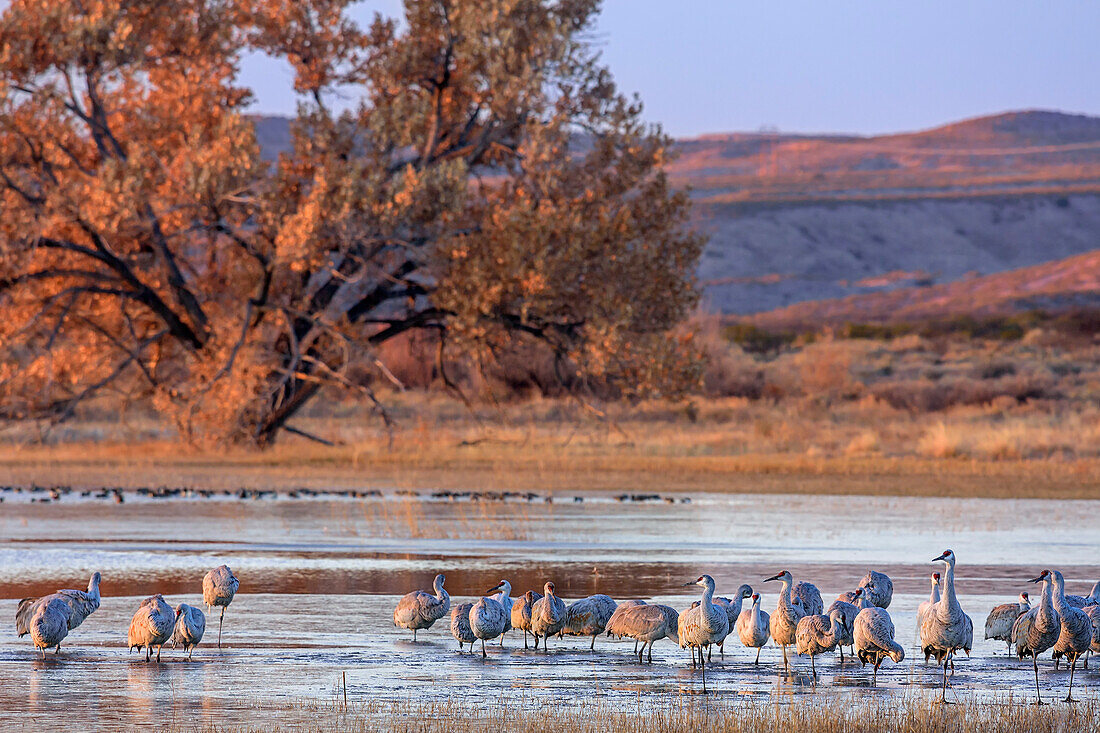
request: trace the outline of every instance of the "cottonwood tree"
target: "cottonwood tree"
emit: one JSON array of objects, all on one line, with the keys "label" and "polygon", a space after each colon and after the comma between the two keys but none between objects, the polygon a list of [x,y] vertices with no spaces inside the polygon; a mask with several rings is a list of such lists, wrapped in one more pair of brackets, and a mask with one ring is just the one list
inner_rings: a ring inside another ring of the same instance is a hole
[{"label": "cottonwood tree", "polygon": [[[695,377],[690,344],[669,334],[696,302],[692,276],[702,241],[684,228],[689,202],[671,189],[661,169],[670,140],[640,120],[640,104],[619,94],[590,41],[597,0],[407,0],[401,21],[380,17],[360,28],[347,15],[349,0],[12,0],[0,22],[0,410],[5,418],[66,418],[84,401],[141,391],[190,434],[265,446],[325,384],[368,391],[380,343],[413,330],[432,330],[447,349],[483,358],[521,343],[544,349],[568,372],[605,383],[624,395],[677,392]],[[259,51],[289,62],[299,103],[291,147],[271,163],[261,158],[253,121],[246,112],[252,96],[237,78],[243,52]]]}]

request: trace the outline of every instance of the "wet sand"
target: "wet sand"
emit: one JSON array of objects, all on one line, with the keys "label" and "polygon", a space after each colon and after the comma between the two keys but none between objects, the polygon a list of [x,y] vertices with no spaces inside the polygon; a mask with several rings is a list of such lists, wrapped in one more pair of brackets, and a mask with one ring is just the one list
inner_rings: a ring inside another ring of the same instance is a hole
[{"label": "wet sand", "polygon": [[[816,692],[809,675],[809,659],[795,658],[791,674],[783,674],[780,650],[767,646],[758,667],[734,638],[707,673],[714,694],[796,699],[841,689],[856,703],[863,696],[905,695],[938,685],[938,669],[916,658],[914,611],[927,594],[928,561],[949,546],[959,556],[958,587],[962,604],[976,624],[974,658],[959,660],[952,686],[959,697],[1026,697],[1034,692],[1031,665],[1008,659],[1004,643],[981,640],[985,615],[993,605],[1011,600],[1043,566],[1060,568],[1067,576],[1067,592],[1085,593],[1100,574],[1100,502],[762,495],[688,495],[690,502],[620,501],[608,495],[556,495],[554,502],[516,498],[494,502],[404,495],[240,499],[230,496],[157,499],[128,494],[122,505],[69,495],[46,505],[9,492],[0,508],[0,711],[0,728],[39,727],[78,715],[91,729],[150,724],[190,727],[296,722],[287,712],[303,701],[325,704],[334,699],[345,672],[349,700],[464,700],[473,705],[508,697],[564,704],[595,697],[617,707],[700,692],[699,675],[688,668],[687,655],[666,641],[655,644],[652,666],[631,657],[632,642],[600,638],[591,653],[588,639],[551,640],[549,653],[524,651],[522,635],[510,634],[503,650],[492,643],[488,659],[459,652],[444,620],[411,642],[409,633],[392,627],[392,606],[406,590],[430,587],[433,574],[445,571],[454,603],[477,596],[503,577],[512,581],[515,595],[553,579],[566,600],[601,591],[618,599],[645,598],[685,609],[698,594],[678,586],[706,571],[715,577],[721,594],[746,581],[763,593],[765,610],[774,608],[779,584],[759,581],[785,568],[819,586],[827,604],[871,567],[888,571],[896,583],[891,615],[908,658],[899,666],[886,661],[873,691],[868,670],[830,654],[819,660]],[[125,650],[127,625],[142,596],[161,591],[170,603],[200,604],[201,575],[224,561],[241,577],[241,591],[226,615],[224,650],[216,650],[217,618],[209,615],[206,637],[189,663],[181,652],[166,648],[159,665]],[[61,656],[36,661],[29,638],[16,639],[12,622],[17,598],[85,584],[94,569],[103,573],[103,607],[64,641]],[[1068,675],[1041,662],[1043,694],[1063,696]],[[1094,668],[1077,676],[1081,694],[1094,694],[1100,674]]]}]

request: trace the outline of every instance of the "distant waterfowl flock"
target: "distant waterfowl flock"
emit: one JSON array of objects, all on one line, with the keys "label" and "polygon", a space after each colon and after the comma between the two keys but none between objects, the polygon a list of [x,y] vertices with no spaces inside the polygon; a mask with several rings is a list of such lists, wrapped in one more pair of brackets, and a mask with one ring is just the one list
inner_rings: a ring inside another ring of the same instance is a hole
[{"label": "distant waterfowl flock", "polygon": [[[716,582],[706,573],[684,585],[701,587],[701,598],[684,611],[638,599],[618,602],[600,593],[567,604],[557,594],[554,582],[546,582],[541,593],[530,590],[513,600],[511,583],[503,579],[478,600],[452,606],[442,573],[436,576],[432,593],[418,589],[401,597],[393,613],[394,624],[415,634],[447,616],[460,651],[480,641],[482,657],[487,657],[486,644],[512,630],[523,631],[526,650],[529,636],[547,652],[551,636],[591,637],[590,649],[599,635],[633,639],[638,660],[652,662],[652,644],[666,638],[691,653],[691,667],[698,667],[706,692],[706,670],[716,646],[724,657],[726,640],[734,634],[744,647],[756,650],[755,665],[759,664],[760,650],[771,640],[782,649],[784,669],[791,667],[787,648],[810,658],[810,672],[816,685],[816,657],[837,650],[843,663],[844,646],[864,665],[872,664],[872,685],[876,685],[879,668],[887,658],[898,664],[906,658],[888,611],[894,586],[887,574],[869,570],[854,590],[840,594],[826,610],[818,587],[783,571],[762,580],[781,584],[774,612],[763,611],[761,594],[743,583],[732,598],[715,596]],[[994,606],[985,622],[985,638],[1005,641],[1020,659],[1032,658],[1038,704],[1042,704],[1038,670],[1038,655],[1051,650],[1056,670],[1063,657],[1071,669],[1066,702],[1070,702],[1077,663],[1100,651],[1100,581],[1087,596],[1065,595],[1062,573],[1046,569],[1030,582],[1043,584],[1040,602],[1032,607],[1029,594],[1021,593],[1017,602]],[[917,607],[916,618],[921,652],[943,668],[940,701],[945,703],[949,675],[954,673],[953,658],[961,651],[969,656],[973,645],[973,622],[960,606],[955,589],[956,554],[947,549],[932,561],[943,564],[942,572],[931,572],[931,595]],[[100,572],[93,573],[86,590],[61,590],[43,597],[20,599],[15,613],[18,636],[28,635],[43,658],[50,647],[59,653],[62,641],[100,607]],[[204,636],[207,618],[201,609],[181,603],[172,608],[159,593],[143,600],[131,619],[127,646],[159,661],[164,643],[180,644],[189,658]],[[201,583],[206,608],[220,608],[218,647],[226,608],[232,603],[240,582],[225,564],[207,573]]]},{"label": "distant waterfowl flock", "polygon": [[[791,667],[787,649],[809,657],[812,678],[816,684],[816,657],[838,649],[842,662],[845,645],[863,665],[872,664],[872,685],[877,684],[877,672],[887,658],[898,664],[906,658],[903,647],[895,640],[895,627],[887,610],[893,597],[893,583],[886,574],[871,570],[859,582],[857,589],[841,594],[826,610],[818,587],[806,581],[796,583],[788,570],[762,580],[782,583],[775,610],[770,614],[761,609],[761,594],[745,583],[732,598],[715,596],[715,579],[705,574],[684,585],[702,587],[701,599],[682,611],[641,600],[615,601],[604,594],[589,596],[568,605],[556,595],[554,582],[545,583],[543,595],[531,590],[512,600],[510,582],[502,580],[475,603],[451,605],[442,573],[435,577],[433,593],[416,590],[400,598],[393,615],[394,625],[417,633],[449,614],[451,631],[461,649],[480,640],[482,657],[488,656],[485,643],[513,630],[524,632],[524,649],[528,648],[527,634],[534,636],[534,648],[547,650],[550,636],[592,636],[591,649],[600,634],[634,639],[639,662],[652,660],[652,643],[666,638],[691,653],[691,666],[698,668],[706,692],[706,669],[715,646],[724,657],[724,642],[734,633],[743,646],[757,651],[753,664],[759,665],[760,650],[771,640],[783,650],[784,669]],[[1063,656],[1071,668],[1066,702],[1072,702],[1073,679],[1078,660],[1087,664],[1087,654],[1100,652],[1100,581],[1094,585],[1088,597],[1065,595],[1063,577],[1059,571],[1044,570],[1030,582],[1043,583],[1040,605],[1032,607],[1028,593],[1020,593],[1019,602],[995,606],[986,618],[985,638],[1005,641],[1020,659],[1031,657],[1035,671],[1036,703],[1043,704],[1039,683],[1037,658],[1050,649],[1056,668]],[[942,572],[931,572],[931,594],[917,609],[917,627],[922,654],[943,667],[939,702],[947,702],[948,676],[954,673],[954,657],[961,652],[969,656],[973,646],[973,621],[960,607],[955,588],[956,554],[947,549],[931,562],[942,563]]]}]

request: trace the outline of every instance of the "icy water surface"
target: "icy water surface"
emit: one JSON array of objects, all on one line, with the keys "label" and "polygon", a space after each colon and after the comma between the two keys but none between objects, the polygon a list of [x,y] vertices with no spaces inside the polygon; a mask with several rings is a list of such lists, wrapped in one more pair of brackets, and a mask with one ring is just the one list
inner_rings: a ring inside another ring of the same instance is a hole
[{"label": "icy water surface", "polygon": [[[783,674],[780,650],[766,647],[759,668],[734,638],[708,671],[708,685],[718,695],[780,696],[791,701],[839,687],[856,703],[862,696],[914,693],[938,684],[937,670],[916,657],[914,611],[927,594],[928,561],[949,546],[957,553],[960,602],[976,623],[974,658],[959,660],[953,685],[958,695],[1026,697],[1033,682],[1031,666],[1006,658],[1004,643],[981,640],[984,617],[992,606],[1012,599],[1043,566],[1063,569],[1069,592],[1084,593],[1100,575],[1100,502],[739,495],[672,495],[642,502],[594,495],[514,496],[499,500],[400,495],[238,498],[234,495],[154,497],[125,492],[123,504],[72,493],[42,504],[44,494],[0,491],[0,730],[44,727],[63,716],[80,715],[90,729],[154,723],[190,727],[212,722],[262,725],[273,710],[333,699],[345,673],[349,700],[459,699],[473,705],[509,698],[570,704],[587,698],[634,709],[643,700],[698,693],[699,677],[687,667],[687,654],[666,641],[656,643],[651,666],[631,657],[632,642],[599,638],[592,653],[588,639],[551,640],[549,654],[523,649],[523,635],[510,634],[503,649],[492,643],[488,657],[458,653],[445,619],[410,642],[410,633],[392,627],[392,608],[401,593],[430,586],[435,572],[446,572],[453,602],[475,598],[504,577],[518,594],[552,579],[567,600],[598,592],[618,598],[644,598],[686,609],[698,593],[680,586],[706,571],[727,595],[745,581],[763,593],[765,610],[774,609],[778,584],[760,582],[783,569],[819,585],[827,605],[872,566],[890,573],[896,583],[891,613],[908,657],[901,665],[884,664],[876,691],[870,688],[870,671],[830,655],[820,658],[815,693],[807,659],[794,658],[791,674]],[[216,649],[217,617],[208,617],[207,634],[191,661],[167,647],[159,665],[125,650],[128,621],[143,596],[162,592],[170,603],[201,603],[201,576],[223,561],[241,578],[241,590],[226,615],[223,650]],[[95,569],[103,573],[103,607],[65,640],[61,656],[36,661],[28,638],[15,638],[13,619],[17,598],[83,585]],[[1040,671],[1045,693],[1063,695],[1068,676],[1045,662]],[[1082,694],[1097,689],[1100,675],[1093,669],[1078,675]]]}]

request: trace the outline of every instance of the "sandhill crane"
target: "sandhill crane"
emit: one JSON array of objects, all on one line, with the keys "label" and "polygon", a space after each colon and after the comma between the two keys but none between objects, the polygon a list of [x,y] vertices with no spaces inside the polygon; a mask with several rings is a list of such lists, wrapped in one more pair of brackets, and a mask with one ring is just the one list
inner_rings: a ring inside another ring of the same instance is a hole
[{"label": "sandhill crane", "polygon": [[[509,596],[511,587],[509,583],[508,588],[508,595],[502,590],[491,597],[503,606],[506,614],[506,621],[504,630],[500,636],[500,646],[503,647],[504,639],[504,635],[513,628],[511,621],[512,611],[514,604],[514,600]],[[505,581],[501,581],[502,585]]]},{"label": "sandhill crane", "polygon": [[798,598],[806,615],[818,615],[822,614],[824,607],[823,600],[819,590],[814,584],[805,581],[801,581],[794,585],[792,591],[792,596]]},{"label": "sandhill crane", "polygon": [[510,593],[510,584],[506,581],[502,581],[498,585],[488,591],[487,596],[483,597],[474,604],[469,613],[469,621],[471,630],[475,637],[482,640],[482,656],[486,657],[485,641],[493,639],[502,634],[509,621],[509,613],[506,612],[503,604],[490,596],[499,591],[503,594],[503,598],[507,599]]},{"label": "sandhill crane", "polygon": [[[941,597],[940,588],[941,575],[937,572],[932,572],[930,577],[931,581],[931,589],[929,599],[920,603],[916,613],[916,629],[918,636],[925,620],[932,611],[933,607],[939,602]],[[930,657],[930,653],[925,653],[925,663],[927,663]]]},{"label": "sandhill crane", "polygon": [[592,636],[592,642],[590,648],[594,651],[594,643],[597,636],[605,631],[607,625],[617,606],[616,602],[608,596],[603,594],[596,594],[574,602],[566,608],[566,620],[561,632],[567,635],[578,636]]},{"label": "sandhill crane", "polygon": [[188,653],[188,659],[191,659],[194,648],[202,640],[206,625],[205,615],[201,609],[182,603],[177,605],[175,609],[176,619],[171,641],[173,645],[182,644],[184,651]]},{"label": "sandhill crane", "polygon": [[677,625],[677,634],[680,647],[692,649],[694,663],[694,650],[699,649],[699,665],[702,672],[703,689],[706,693],[705,676],[705,668],[703,660],[703,648],[711,644],[715,644],[727,635],[729,627],[728,617],[723,609],[712,602],[715,586],[713,578],[708,575],[702,575],[695,581],[684,584],[685,586],[698,585],[703,587],[700,605],[679,614]]},{"label": "sandhill crane", "polygon": [[430,628],[436,621],[446,615],[450,607],[450,596],[444,588],[445,578],[444,574],[437,574],[434,580],[433,586],[436,593],[432,594],[419,590],[408,593],[400,599],[393,613],[393,619],[395,626],[413,630],[413,641],[416,642],[416,632],[420,629]]},{"label": "sandhill crane", "polygon": [[943,597],[935,604],[920,628],[921,646],[926,654],[931,654],[943,663],[943,684],[940,702],[946,703],[947,668],[955,652],[959,650],[969,651],[972,646],[973,625],[969,616],[963,612],[956,596],[954,582],[955,554],[948,548],[932,562],[942,561],[945,565]]},{"label": "sandhill crane", "polygon": [[451,610],[451,632],[453,636],[459,643],[459,651],[462,651],[463,644],[470,643],[470,649],[472,653],[473,644],[476,639],[471,628],[469,615],[470,611],[473,607],[473,603],[464,603],[454,606]]},{"label": "sandhill crane", "polygon": [[834,650],[844,633],[843,620],[840,611],[834,610],[830,615],[814,614],[805,616],[798,621],[796,628],[796,649],[798,654],[809,654],[811,659],[812,678],[816,681],[815,656],[824,653]]},{"label": "sandhill crane", "polygon": [[[751,586],[747,584],[742,584],[737,590],[733,598],[718,597],[714,599],[715,604],[720,606],[726,611],[728,622],[728,635],[733,634],[737,620],[741,613],[744,599],[751,598],[754,592]],[[725,637],[717,644],[724,659],[724,647]],[[711,652],[708,648],[708,663],[711,658]]]},{"label": "sandhill crane", "polygon": [[535,649],[537,650],[540,637],[542,637],[544,651],[548,651],[548,638],[562,630],[566,617],[566,604],[555,595],[555,585],[551,581],[544,584],[544,596],[535,602],[532,609],[531,630],[535,638]]},{"label": "sandhill crane", "polygon": [[524,648],[528,649],[527,635],[531,628],[532,608],[535,602],[543,596],[535,591],[527,590],[520,600],[513,603],[510,618],[511,626],[516,629],[524,631]]},{"label": "sandhill crane", "polygon": [[874,606],[882,608],[888,608],[892,599],[893,585],[891,578],[884,573],[870,569],[860,581],[860,587],[865,588],[865,595]]},{"label": "sandhill crane", "polygon": [[1021,592],[1017,603],[999,604],[992,609],[986,619],[984,631],[984,638],[1005,641],[1011,656],[1011,649],[1012,628],[1019,617],[1030,609],[1029,593]]},{"label": "sandhill crane", "polygon": [[[1090,646],[1090,654],[1100,653],[1100,605],[1090,605],[1081,610],[1089,617],[1092,624],[1092,640]],[[1088,655],[1083,666],[1087,669]]]},{"label": "sandhill crane", "polygon": [[162,646],[172,637],[177,615],[159,593],[143,600],[132,619],[128,634],[128,645],[131,652],[135,647],[139,650],[146,648],[146,661],[149,661],[153,646],[157,647],[156,659],[159,663]]},{"label": "sandhill crane", "polygon": [[776,611],[770,616],[769,627],[773,640],[783,648],[784,668],[788,668],[787,646],[795,643],[795,636],[798,622],[806,613],[803,606],[792,604],[791,595],[793,580],[790,571],[783,571],[778,574],[764,580],[766,581],[781,580],[782,588],[778,599]]},{"label": "sandhill crane", "polygon": [[863,602],[864,591],[862,587],[849,594],[843,594],[854,599],[854,603],[844,600],[840,597],[827,609],[826,615],[831,616],[835,612],[841,616],[842,632],[836,646],[840,653],[840,659],[843,664],[844,657],[843,646],[852,646],[854,642],[853,635],[855,618],[862,607],[856,604]]},{"label": "sandhill crane", "polygon": [[894,641],[895,629],[889,614],[885,609],[877,607],[862,608],[855,619],[853,632],[855,651],[862,664],[873,663],[874,667],[872,682],[872,686],[877,685],[877,671],[885,657],[890,657],[896,665],[904,660],[904,649]]},{"label": "sandhill crane", "polygon": [[46,648],[55,647],[55,654],[59,653],[61,641],[67,636],[69,630],[70,618],[73,612],[71,607],[61,598],[53,597],[47,597],[44,603],[36,604],[34,612],[28,623],[28,632],[36,649],[40,650],[44,660]]},{"label": "sandhill crane", "polygon": [[648,643],[649,648],[648,661],[652,663],[652,643],[666,637],[679,645],[678,628],[679,614],[669,606],[657,604],[636,604],[624,607],[620,605],[616,610],[615,631],[617,635],[629,637],[642,644],[635,651],[640,663]]},{"label": "sandhill crane", "polygon": [[1100,581],[1097,581],[1092,587],[1089,596],[1065,595],[1067,605],[1077,608],[1084,608],[1088,606],[1100,604]]},{"label": "sandhill crane", "polygon": [[1061,623],[1060,616],[1053,603],[1053,574],[1048,570],[1043,570],[1038,577],[1030,581],[1034,583],[1043,582],[1043,587],[1039,605],[1032,608],[1017,619],[1012,631],[1012,638],[1016,643],[1018,657],[1032,656],[1037,698],[1037,704],[1043,704],[1039,687],[1037,656],[1055,645],[1061,632]]},{"label": "sandhill crane", "polygon": [[221,608],[219,619],[218,648],[222,648],[220,642],[225,609],[232,603],[239,586],[239,581],[227,565],[222,565],[207,573],[203,579],[203,599],[208,608],[217,606]]},{"label": "sandhill crane", "polygon": [[1058,571],[1053,571],[1054,581],[1053,603],[1060,616],[1060,631],[1059,636],[1052,649],[1052,654],[1056,667],[1061,656],[1068,657],[1071,667],[1068,693],[1065,702],[1072,702],[1072,688],[1077,661],[1090,650],[1092,639],[1092,620],[1081,609],[1073,607],[1065,602],[1063,575]]},{"label": "sandhill crane", "polygon": [[757,648],[757,655],[754,664],[759,664],[760,649],[766,644],[769,638],[769,614],[761,610],[761,594],[753,594],[751,609],[743,610],[736,620],[735,628],[742,644],[749,648]]},{"label": "sandhill crane", "polygon": [[19,638],[30,632],[30,622],[38,607],[54,599],[60,600],[68,606],[71,612],[68,617],[68,632],[76,629],[89,616],[99,608],[101,599],[100,590],[101,574],[95,571],[90,578],[86,591],[67,589],[59,590],[52,594],[37,598],[25,598],[20,600],[16,612],[16,627]]}]

